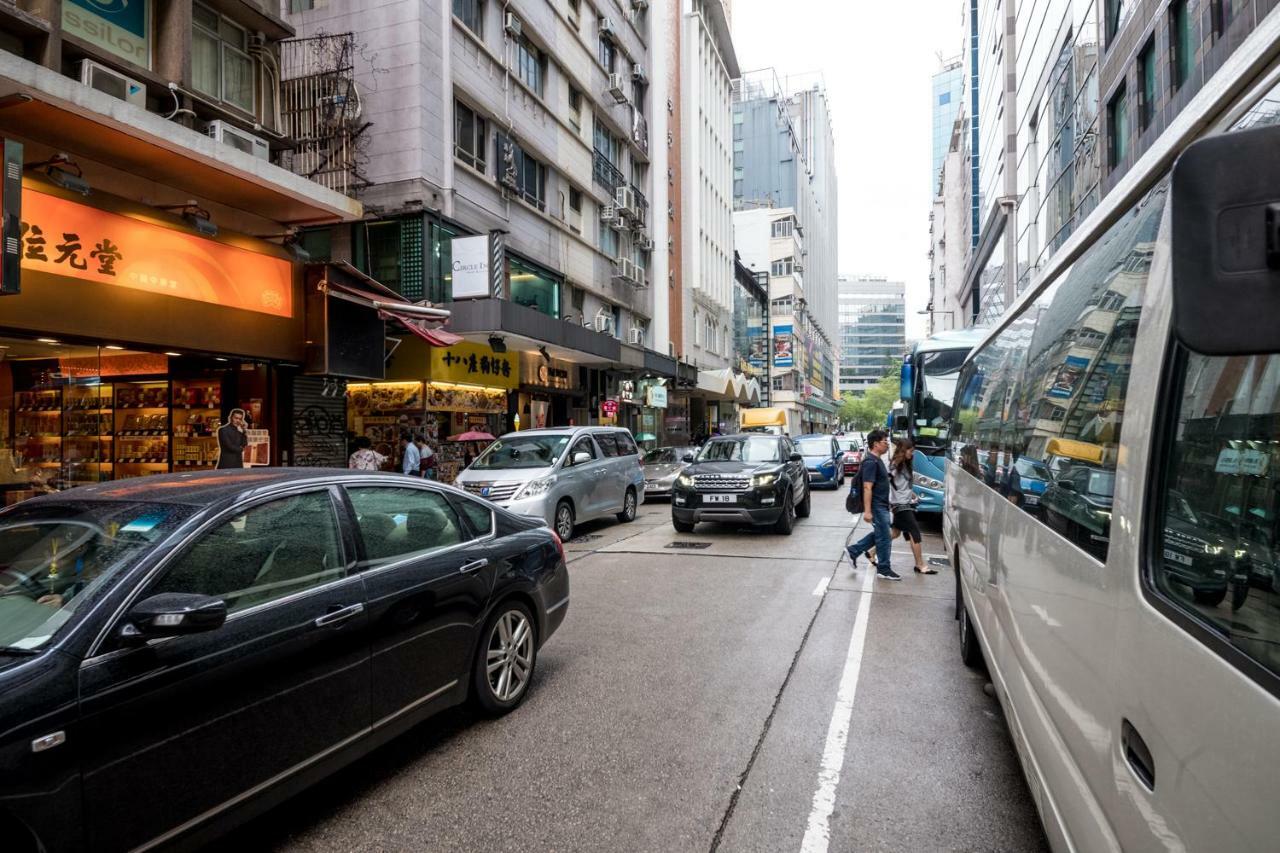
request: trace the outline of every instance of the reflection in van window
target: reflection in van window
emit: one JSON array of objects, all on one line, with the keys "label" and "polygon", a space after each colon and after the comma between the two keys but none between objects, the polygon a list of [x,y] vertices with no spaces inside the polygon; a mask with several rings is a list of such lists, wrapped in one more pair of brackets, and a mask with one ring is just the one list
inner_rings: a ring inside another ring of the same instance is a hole
[{"label": "reflection in van window", "polygon": [[1274,672],[1280,673],[1280,501],[1280,356],[1212,357],[1188,354],[1174,441],[1166,472],[1160,558],[1151,575],[1157,589],[1174,602],[1211,625],[1232,644]]},{"label": "reflection in van window", "polygon": [[548,467],[554,464],[561,454],[570,437],[559,435],[533,435],[529,436],[516,436],[500,439],[491,444],[485,451],[471,466],[472,470],[486,470],[532,468]]}]

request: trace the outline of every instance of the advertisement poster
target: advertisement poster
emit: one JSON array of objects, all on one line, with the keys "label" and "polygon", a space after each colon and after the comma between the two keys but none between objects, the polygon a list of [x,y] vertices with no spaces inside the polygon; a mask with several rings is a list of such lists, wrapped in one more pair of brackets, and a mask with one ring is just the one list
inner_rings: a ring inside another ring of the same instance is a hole
[{"label": "advertisement poster", "polygon": [[774,325],[774,367],[794,367],[794,355],[793,348],[794,344],[791,325]]},{"label": "advertisement poster", "polygon": [[492,296],[491,289],[489,259],[489,238],[485,234],[480,236],[456,237],[452,239],[452,295],[453,299],[486,298]]},{"label": "advertisement poster", "polygon": [[747,362],[751,367],[762,369],[766,366],[767,356],[766,341],[764,329],[759,327],[753,327],[748,330],[748,345]]},{"label": "advertisement poster", "polygon": [[544,428],[548,426],[548,422],[549,402],[535,400],[530,402],[530,408],[532,421],[531,428],[538,429]]},{"label": "advertisement poster", "polygon": [[1089,365],[1089,359],[1076,356],[1067,356],[1057,372],[1046,392],[1047,396],[1065,399],[1073,396]]},{"label": "advertisement poster", "polygon": [[151,68],[150,46],[151,36],[150,3],[146,0],[67,0],[62,5],[62,30],[143,68]]}]

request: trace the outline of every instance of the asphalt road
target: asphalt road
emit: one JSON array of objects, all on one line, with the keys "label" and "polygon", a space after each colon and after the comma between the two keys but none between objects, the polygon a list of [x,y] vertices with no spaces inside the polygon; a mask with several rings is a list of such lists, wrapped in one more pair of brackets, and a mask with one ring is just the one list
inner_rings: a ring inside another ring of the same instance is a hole
[{"label": "asphalt road", "polygon": [[[868,580],[841,555],[851,525],[840,493],[814,493],[814,513],[788,537],[707,524],[686,535],[673,532],[666,503],[646,504],[636,523],[589,525],[569,547],[573,597],[566,623],[542,650],[531,695],[518,711],[494,722],[460,709],[440,716],[219,843],[219,849],[301,851],[526,851],[623,850],[666,851],[1032,851],[1046,849],[1043,835],[997,702],[983,693],[985,678],[960,664],[954,619],[952,575],[918,576],[901,541],[893,554],[902,583]],[[926,530],[925,554],[942,554],[937,526]],[[850,659],[861,633],[861,654],[851,692]]]}]

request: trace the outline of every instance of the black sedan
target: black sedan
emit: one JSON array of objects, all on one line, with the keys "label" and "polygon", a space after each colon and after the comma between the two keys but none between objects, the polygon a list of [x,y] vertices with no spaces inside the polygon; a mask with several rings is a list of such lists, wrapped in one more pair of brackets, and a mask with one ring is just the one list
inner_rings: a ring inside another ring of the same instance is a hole
[{"label": "black sedan", "polygon": [[447,707],[470,699],[488,714],[516,708],[529,690],[539,648],[564,620],[570,588],[561,543],[548,528],[454,489],[395,475],[299,469],[258,469],[173,475],[95,485],[28,501],[0,512],[0,831],[4,850],[122,850],[173,842],[188,846],[204,843]]}]

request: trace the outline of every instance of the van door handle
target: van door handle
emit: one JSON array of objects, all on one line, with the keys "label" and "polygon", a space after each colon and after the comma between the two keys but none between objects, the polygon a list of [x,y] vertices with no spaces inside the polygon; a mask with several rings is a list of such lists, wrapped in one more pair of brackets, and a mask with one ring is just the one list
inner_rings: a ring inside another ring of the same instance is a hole
[{"label": "van door handle", "polygon": [[1122,723],[1121,746],[1130,769],[1143,785],[1150,791],[1154,792],[1155,770],[1153,758],[1145,742],[1137,731],[1128,720],[1124,719]]},{"label": "van door handle", "polygon": [[332,609],[324,615],[314,620],[314,626],[319,627],[330,627],[342,624],[365,610],[363,604],[358,603],[349,606]]},{"label": "van door handle", "polygon": [[489,562],[485,557],[462,565],[459,569],[459,573],[466,574],[478,570],[487,566]]}]

